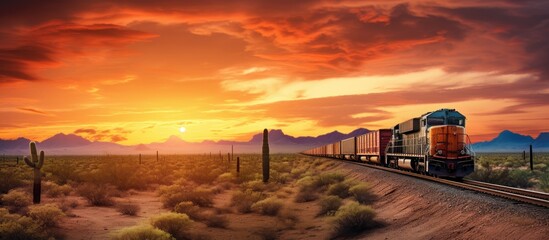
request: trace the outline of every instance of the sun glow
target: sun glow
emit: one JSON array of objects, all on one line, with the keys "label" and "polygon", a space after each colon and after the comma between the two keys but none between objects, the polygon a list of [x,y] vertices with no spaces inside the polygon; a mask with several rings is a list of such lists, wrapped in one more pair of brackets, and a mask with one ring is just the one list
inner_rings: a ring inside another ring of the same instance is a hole
[{"label": "sun glow", "polygon": [[179,132],[183,133],[186,132],[186,128],[184,127],[180,127],[179,130]]}]

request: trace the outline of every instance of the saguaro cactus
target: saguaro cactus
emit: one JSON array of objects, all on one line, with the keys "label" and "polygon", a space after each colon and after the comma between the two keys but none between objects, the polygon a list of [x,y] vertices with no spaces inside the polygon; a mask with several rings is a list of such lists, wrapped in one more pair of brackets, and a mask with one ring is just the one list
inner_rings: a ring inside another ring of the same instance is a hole
[{"label": "saguaro cactus", "polygon": [[240,159],[241,158],[237,157],[236,168],[237,176],[239,176],[240,172]]},{"label": "saguaro cactus", "polygon": [[262,156],[263,177],[263,181],[264,183],[268,182],[269,178],[269,154],[268,135],[268,130],[264,128],[263,137]]},{"label": "saguaro cactus", "polygon": [[38,156],[35,142],[30,142],[30,146],[31,156],[32,161],[30,160],[29,160],[25,155],[24,160],[26,164],[34,169],[34,173],[33,196],[33,202],[34,204],[38,204],[40,203],[41,191],[41,174],[40,169],[42,168],[44,161],[44,151],[40,151],[40,155]]}]

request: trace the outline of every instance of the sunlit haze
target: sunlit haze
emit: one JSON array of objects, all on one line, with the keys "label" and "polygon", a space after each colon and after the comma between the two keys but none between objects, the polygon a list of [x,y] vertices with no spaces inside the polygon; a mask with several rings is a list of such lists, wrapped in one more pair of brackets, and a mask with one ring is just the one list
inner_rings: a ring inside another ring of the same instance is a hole
[{"label": "sunlit haze", "polygon": [[0,139],[12,139],[22,137],[40,141],[57,133],[73,133],[90,140],[133,144],[163,141],[174,135],[192,143],[207,140],[247,140],[264,129],[280,129],[292,136],[314,136],[333,131],[348,132],[360,127],[371,129],[388,128],[400,122],[440,108],[455,108],[468,117],[467,130],[473,141],[489,140],[504,130],[535,136],[548,130],[549,96],[549,1],[484,1],[476,0],[454,1],[256,1],[161,1],[1,1],[0,11]]}]

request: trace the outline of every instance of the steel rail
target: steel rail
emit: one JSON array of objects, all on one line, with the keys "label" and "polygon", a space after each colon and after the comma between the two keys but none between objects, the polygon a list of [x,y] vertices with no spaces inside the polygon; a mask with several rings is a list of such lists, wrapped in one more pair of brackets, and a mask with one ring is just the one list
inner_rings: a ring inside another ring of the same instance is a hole
[{"label": "steel rail", "polygon": [[503,191],[532,197],[542,199],[549,200],[549,193],[542,192],[525,189],[518,188],[501,185],[483,182],[473,180],[463,179],[463,183],[480,186],[499,190]]},{"label": "steel rail", "polygon": [[[430,181],[444,184],[464,189],[470,190],[516,201],[549,208],[549,194],[530,190],[522,189],[487,183],[470,180],[457,181],[446,179],[433,177],[431,176],[402,170],[384,167],[360,162],[345,160],[345,162],[357,165],[381,170],[409,176]],[[342,160],[344,159],[330,158],[336,160]],[[316,158],[320,156],[312,156]],[[321,158],[327,158],[326,156]]]}]

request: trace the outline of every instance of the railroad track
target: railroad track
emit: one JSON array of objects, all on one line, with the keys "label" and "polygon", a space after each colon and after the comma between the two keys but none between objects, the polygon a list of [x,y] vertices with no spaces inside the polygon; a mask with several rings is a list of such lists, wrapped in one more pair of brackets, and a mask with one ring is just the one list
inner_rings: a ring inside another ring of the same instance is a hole
[{"label": "railroad track", "polygon": [[464,179],[460,182],[458,181],[440,178],[436,178],[431,176],[389,168],[359,162],[347,161],[346,162],[353,164],[400,174],[427,180],[457,187],[483,193],[516,201],[549,208],[549,194],[525,189],[522,189],[499,185]]}]

